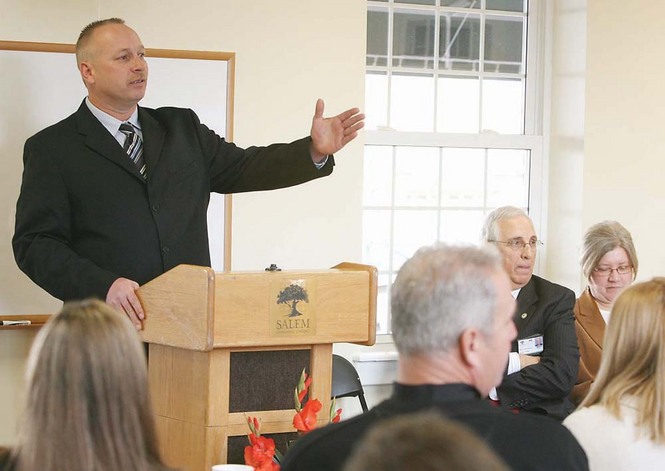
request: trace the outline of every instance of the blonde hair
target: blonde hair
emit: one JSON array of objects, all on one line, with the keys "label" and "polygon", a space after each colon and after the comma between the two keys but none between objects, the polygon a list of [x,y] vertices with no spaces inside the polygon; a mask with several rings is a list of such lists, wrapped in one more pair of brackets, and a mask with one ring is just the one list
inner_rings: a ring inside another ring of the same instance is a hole
[{"label": "blonde hair", "polygon": [[32,348],[28,362],[27,377],[27,401],[17,446],[14,451],[18,471],[64,470],[71,471],[140,471],[166,469],[160,458],[147,385],[146,357],[136,332],[128,319],[101,301],[87,300],[65,304],[61,312],[52,317],[39,333]]},{"label": "blonde hair", "polygon": [[594,270],[598,265],[605,254],[617,248],[621,248],[625,250],[633,270],[633,280],[635,279],[638,269],[638,260],[636,252],[630,232],[622,225],[618,221],[607,220],[596,224],[588,228],[584,235],[581,259],[581,265],[583,273],[587,281],[589,281]]},{"label": "blonde hair", "polygon": [[612,308],[610,320],[605,333],[603,353],[600,368],[589,394],[579,407],[586,407],[596,404],[604,405],[615,417],[620,418],[620,403],[622,399],[632,398],[636,403],[638,412],[636,426],[646,433],[653,442],[665,444],[665,278],[659,277],[646,282],[637,283],[627,288],[617,297]]}]

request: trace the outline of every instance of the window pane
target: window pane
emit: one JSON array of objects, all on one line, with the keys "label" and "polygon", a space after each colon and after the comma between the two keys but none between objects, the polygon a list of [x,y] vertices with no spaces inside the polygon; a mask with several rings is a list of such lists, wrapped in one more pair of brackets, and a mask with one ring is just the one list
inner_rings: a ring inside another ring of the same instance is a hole
[{"label": "window pane", "polygon": [[439,78],[437,82],[438,87],[437,104],[437,132],[460,133],[479,133],[480,97],[479,80],[475,77],[444,77]]},{"label": "window pane", "polygon": [[394,12],[393,43],[393,66],[399,67],[422,68],[433,69],[434,45],[434,32],[435,24],[434,17],[432,12]]},{"label": "window pane", "polygon": [[516,17],[493,17],[487,16],[485,24],[485,32],[484,71],[489,72],[514,73],[524,73],[523,50],[523,39],[524,19]]},{"label": "window pane", "polygon": [[379,274],[377,282],[378,286],[377,299],[377,333],[382,334],[386,334],[390,332],[389,315],[389,309],[391,277],[386,274]]},{"label": "window pane", "polygon": [[479,67],[480,49],[480,18],[477,14],[445,12],[440,16],[439,53],[439,69],[444,70],[472,70],[477,71]]},{"label": "window pane", "polygon": [[438,147],[401,147],[396,149],[395,172],[395,205],[416,207],[429,206],[437,206],[439,197],[438,191],[439,185],[439,166]]},{"label": "window pane", "polygon": [[494,78],[492,79],[483,79],[482,96],[482,130],[487,131],[505,134],[522,134],[524,121],[524,81],[520,79]]},{"label": "window pane", "polygon": [[405,261],[413,255],[417,249],[424,245],[430,245],[437,241],[437,227],[438,223],[436,210],[420,210],[418,211],[396,210],[394,214],[394,227],[402,230],[395,230],[394,239],[393,264],[392,269],[396,272]]},{"label": "window pane", "polygon": [[388,12],[384,10],[369,10],[367,14],[367,40],[366,65],[383,66],[387,66],[388,42]]},{"label": "window pane", "polygon": [[440,240],[444,242],[453,243],[478,243],[480,231],[484,217],[483,210],[460,210],[456,211],[450,210],[445,210],[441,212],[441,219]]},{"label": "window pane", "polygon": [[443,206],[464,207],[482,207],[484,203],[485,154],[485,149],[466,149],[448,148],[443,150],[441,190]]},{"label": "window pane", "polygon": [[386,271],[389,267],[390,245],[390,239],[391,229],[390,222],[391,210],[363,210],[363,260],[368,264],[376,266],[379,271]]},{"label": "window pane", "polygon": [[366,74],[365,97],[365,115],[366,113],[365,126],[368,129],[377,129],[388,126],[388,81],[387,74],[382,72],[369,72]]},{"label": "window pane", "polygon": [[432,75],[395,74],[392,77],[390,97],[391,101],[390,127],[400,131],[432,131],[434,127],[434,79]]},{"label": "window pane", "polygon": [[394,0],[398,3],[410,4],[431,5],[435,5],[435,0]]},{"label": "window pane", "polygon": [[486,0],[486,9],[491,10],[513,11],[518,12],[525,12],[525,0]]},{"label": "window pane", "polygon": [[487,204],[490,208],[506,205],[511,205],[519,207],[528,207],[529,172],[530,168],[530,154],[528,150],[512,149],[488,149],[488,174],[487,189],[488,193]]},{"label": "window pane", "polygon": [[[377,333],[388,333],[390,329],[390,286],[402,264],[420,247],[438,240],[451,243],[477,243],[484,215],[497,206],[508,204],[528,208],[532,141],[524,139],[526,91],[526,54],[537,50],[526,45],[528,1],[524,0],[369,0],[367,8],[367,59],[365,111],[371,145],[365,145],[363,201],[363,262],[379,268]],[[485,133],[507,134],[507,149],[480,148],[475,136]],[[443,147],[453,141],[458,148]]]},{"label": "window pane", "polygon": [[364,206],[383,206],[387,207],[391,206],[392,196],[392,147],[388,146],[366,146],[365,151],[363,181],[363,202]]},{"label": "window pane", "polygon": [[480,8],[480,0],[441,0],[441,6],[450,6],[460,8]]}]

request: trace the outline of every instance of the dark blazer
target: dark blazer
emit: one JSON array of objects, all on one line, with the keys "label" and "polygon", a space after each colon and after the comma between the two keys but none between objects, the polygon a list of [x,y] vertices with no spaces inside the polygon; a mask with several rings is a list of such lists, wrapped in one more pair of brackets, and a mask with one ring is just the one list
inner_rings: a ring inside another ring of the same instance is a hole
[{"label": "dark blazer", "polygon": [[391,397],[364,414],[310,432],[297,440],[287,453],[281,467],[282,471],[340,471],[351,454],[371,428],[379,426],[381,421],[391,417],[418,412],[431,411],[466,426],[477,435],[504,460],[510,469],[517,471],[535,470],[568,471],[589,469],[585,453],[574,437],[564,426],[549,418],[530,414],[515,414],[490,405],[487,401],[481,400],[478,391],[469,385],[457,384],[408,386],[396,383]]},{"label": "dark blazer", "polygon": [[574,405],[579,405],[588,393],[600,367],[606,324],[595,301],[587,288],[576,302],[574,309],[575,327],[580,353],[579,370],[577,380],[571,395]]},{"label": "dark blazer", "polygon": [[534,275],[528,283],[521,289],[517,298],[517,309],[515,321],[518,332],[517,338],[513,343],[512,351],[518,352],[517,340],[538,334],[543,335],[543,350],[540,363],[526,367],[516,373],[506,376],[497,390],[498,396],[502,406],[546,414],[561,421],[574,409],[568,397],[576,380],[578,369],[579,353],[574,326],[573,309],[575,298],[573,291]]},{"label": "dark blazer", "polygon": [[292,143],[242,149],[226,141],[202,124],[192,110],[173,108],[138,108],[144,141],[144,155],[147,167],[146,182],[115,139],[82,103],[77,112],[31,137],[25,144],[23,180],[17,206],[15,232],[12,243],[17,264],[33,281],[57,298],[65,300],[94,296],[104,299],[111,284],[119,277],[129,278],[141,284],[180,264],[210,265],[207,225],[207,210],[210,192],[232,193],[288,187],[331,174],[334,163],[332,156],[320,171],[312,162],[309,151],[310,137]]}]

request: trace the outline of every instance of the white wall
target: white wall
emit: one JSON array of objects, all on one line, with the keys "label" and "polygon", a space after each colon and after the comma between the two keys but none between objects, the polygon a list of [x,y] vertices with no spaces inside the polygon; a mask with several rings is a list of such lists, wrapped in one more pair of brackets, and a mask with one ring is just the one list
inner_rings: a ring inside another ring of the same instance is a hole
[{"label": "white wall", "polygon": [[638,281],[665,274],[665,253],[662,242],[662,235],[665,230],[665,90],[662,79],[665,72],[665,63],[662,59],[662,45],[665,41],[662,19],[665,15],[665,3],[642,0],[627,2],[619,0],[588,0],[588,23],[584,169],[583,218],[584,228],[603,219],[617,219],[632,232],[640,262]]},{"label": "white wall", "polygon": [[552,280],[569,287],[579,293],[581,288],[580,281],[579,253],[583,231],[582,222],[585,86],[586,56],[586,0],[559,0],[547,3],[548,8],[546,82],[544,131],[548,178],[548,210],[546,247],[547,259],[544,275]]},{"label": "white wall", "polygon": [[0,445],[14,443],[17,420],[22,406],[22,387],[25,368],[30,347],[36,334],[36,330],[21,330],[19,331],[0,331]]},{"label": "white wall", "polygon": [[[360,0],[279,0],[255,0],[251,2],[232,0],[194,0],[187,2],[167,0],[0,0],[0,40],[73,43],[85,24],[100,18],[119,16],[138,32],[146,46],[154,48],[230,51],[236,53],[234,141],[242,146],[292,140],[308,135],[316,99],[321,96],[326,102],[326,115],[335,114],[353,106],[362,107],[364,98],[365,2]],[[361,249],[362,136],[336,156],[337,165],[333,176],[292,189],[234,197],[233,234],[233,269],[262,269],[272,262],[286,268],[327,268],[342,261],[359,261]],[[31,340],[31,335],[18,335],[8,342],[8,332],[0,332],[0,418],[0,443],[13,443],[24,355]],[[195,77],[182,87],[197,87]],[[12,220],[2,229],[12,231]],[[0,110],[4,119],[10,111]],[[17,155],[2,158],[22,158]],[[3,182],[16,186],[18,182]]]}]

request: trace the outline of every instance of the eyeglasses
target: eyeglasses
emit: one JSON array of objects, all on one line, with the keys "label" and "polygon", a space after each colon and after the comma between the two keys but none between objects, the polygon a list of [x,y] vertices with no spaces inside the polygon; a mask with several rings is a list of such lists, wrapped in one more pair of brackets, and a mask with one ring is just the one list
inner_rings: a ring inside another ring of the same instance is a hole
[{"label": "eyeglasses", "polygon": [[543,242],[540,240],[534,239],[527,241],[520,239],[512,239],[507,241],[491,240],[487,241],[490,242],[504,244],[514,251],[523,251],[525,247],[529,246],[532,250],[536,250],[538,246],[542,246]]},{"label": "eyeglasses", "polygon": [[632,272],[632,266],[628,265],[624,266],[620,266],[615,268],[603,267],[597,267],[593,269],[593,272],[600,276],[605,277],[609,277],[614,270],[620,275],[624,275]]}]

